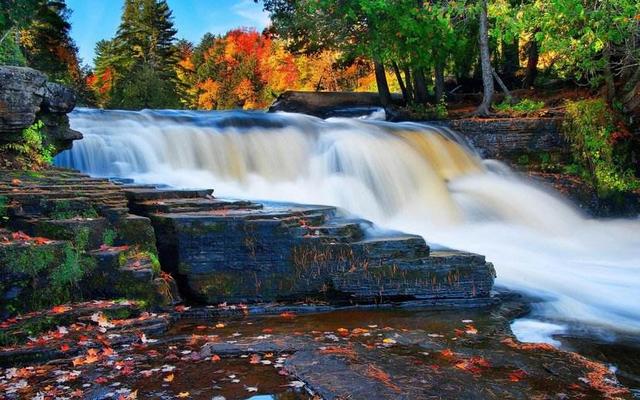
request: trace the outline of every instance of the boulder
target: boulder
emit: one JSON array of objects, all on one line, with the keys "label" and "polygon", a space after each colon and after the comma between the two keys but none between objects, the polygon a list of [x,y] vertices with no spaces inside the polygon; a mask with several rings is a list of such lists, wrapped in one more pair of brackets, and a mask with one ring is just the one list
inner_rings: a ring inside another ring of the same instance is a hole
[{"label": "boulder", "polygon": [[74,92],[70,89],[57,83],[47,82],[45,86],[45,91],[42,106],[44,111],[57,114],[66,114],[70,112],[74,109],[76,102],[76,97]]},{"label": "boulder", "polygon": [[5,134],[18,133],[35,122],[36,116],[40,109],[45,93],[46,76],[42,73],[33,69],[20,67],[6,66],[0,67],[0,141]]},{"label": "boulder", "polygon": [[[345,116],[366,115],[382,107],[378,93],[368,92],[321,92],[299,91],[286,91],[280,95],[269,109],[269,112],[290,112],[301,113],[316,116],[322,118],[326,118],[336,116]],[[394,94],[393,97],[394,102],[399,103],[402,101],[401,96]]]},{"label": "boulder", "polygon": [[0,66],[0,144],[18,142],[22,140],[20,133],[26,128],[30,126],[37,120],[41,120],[44,124],[45,141],[49,144],[53,144],[57,152],[70,148],[73,141],[81,139],[82,134],[69,128],[69,120],[66,114],[72,111],[76,103],[76,96],[72,90],[62,85],[47,81],[46,75],[36,70],[24,67]]}]

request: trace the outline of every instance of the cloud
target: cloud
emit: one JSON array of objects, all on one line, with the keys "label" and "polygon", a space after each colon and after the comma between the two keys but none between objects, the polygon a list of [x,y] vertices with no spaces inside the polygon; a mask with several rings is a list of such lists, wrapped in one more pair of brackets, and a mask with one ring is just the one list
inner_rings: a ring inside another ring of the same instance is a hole
[{"label": "cloud", "polygon": [[255,3],[254,0],[242,0],[230,8],[235,14],[244,19],[248,22],[256,26],[260,30],[270,25],[271,23],[269,16],[269,14],[263,11],[260,3]]}]

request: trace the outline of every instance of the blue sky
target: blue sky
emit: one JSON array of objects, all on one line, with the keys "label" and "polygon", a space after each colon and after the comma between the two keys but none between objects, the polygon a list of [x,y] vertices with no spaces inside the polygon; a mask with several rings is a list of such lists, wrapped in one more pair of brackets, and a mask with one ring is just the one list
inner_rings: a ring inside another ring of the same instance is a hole
[{"label": "blue sky", "polygon": [[[186,39],[197,44],[203,35],[207,32],[221,34],[238,27],[253,27],[260,31],[268,24],[269,20],[267,14],[263,12],[261,3],[256,4],[253,0],[168,0],[169,6],[173,10],[174,24],[178,32],[177,37]],[[79,48],[80,56],[84,63],[92,65],[94,56],[94,48],[97,41],[111,38],[115,35],[119,22],[124,0],[66,0],[68,7],[73,10],[71,17],[72,30],[71,34]]]}]

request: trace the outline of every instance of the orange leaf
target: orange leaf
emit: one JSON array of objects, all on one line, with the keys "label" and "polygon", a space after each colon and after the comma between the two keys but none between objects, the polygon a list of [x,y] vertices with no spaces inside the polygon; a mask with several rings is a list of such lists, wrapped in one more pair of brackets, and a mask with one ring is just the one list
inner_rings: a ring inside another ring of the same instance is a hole
[{"label": "orange leaf", "polygon": [[445,349],[440,352],[443,357],[448,358],[453,358],[455,355],[453,351],[449,349]]},{"label": "orange leaf", "polygon": [[292,312],[288,311],[286,311],[282,313],[281,312],[280,317],[287,319],[294,319],[296,316],[296,314]]},{"label": "orange leaf", "polygon": [[211,358],[212,363],[213,362],[217,362],[221,360],[220,356],[216,355],[213,355]]},{"label": "orange leaf", "polygon": [[71,310],[71,307],[60,305],[58,306],[54,306],[51,311],[54,313],[63,313],[67,311]]},{"label": "orange leaf", "polygon": [[168,382],[168,383],[173,381],[175,376],[173,375],[175,374],[170,374],[168,375],[164,378],[163,379],[164,382]]},{"label": "orange leaf", "polygon": [[526,372],[520,369],[518,369],[509,373],[509,380],[512,382],[517,382],[523,379],[527,374]]},{"label": "orange leaf", "polygon": [[257,354],[253,354],[250,358],[250,364],[256,364],[260,363],[261,359],[261,357]]}]

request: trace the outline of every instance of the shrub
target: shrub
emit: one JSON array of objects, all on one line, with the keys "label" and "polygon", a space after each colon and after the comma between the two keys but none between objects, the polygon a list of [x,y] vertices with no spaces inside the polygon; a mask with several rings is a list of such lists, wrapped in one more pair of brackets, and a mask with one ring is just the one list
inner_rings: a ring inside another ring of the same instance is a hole
[{"label": "shrub", "polygon": [[412,104],[407,107],[412,119],[417,120],[437,120],[446,119],[448,116],[448,112],[445,100],[443,100],[438,103],[434,105],[430,104]]},{"label": "shrub", "polygon": [[499,111],[504,112],[516,114],[528,114],[542,109],[545,105],[543,101],[537,101],[529,99],[523,99],[516,104],[512,104],[506,100],[501,103],[494,105],[494,108]]},{"label": "shrub", "polygon": [[566,103],[566,112],[562,127],[563,134],[569,142],[571,146],[572,155],[581,175],[590,181],[599,194],[605,197],[612,194],[631,191],[639,188],[640,184],[625,158],[624,151],[619,150],[625,141],[620,139],[624,134],[622,125],[617,123],[615,114],[602,99],[590,99]]},{"label": "shrub", "polygon": [[20,164],[24,167],[33,168],[37,169],[52,164],[55,151],[55,146],[45,144],[44,137],[42,130],[44,126],[43,121],[36,121],[34,124],[22,131],[20,141],[15,143],[10,143],[0,147],[0,152],[6,151],[15,153]]}]

